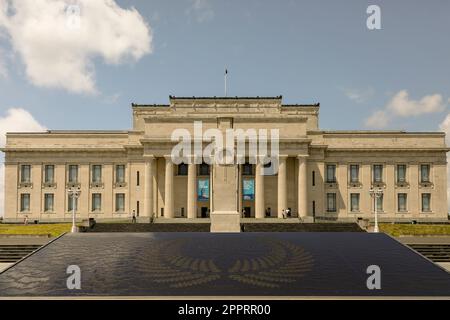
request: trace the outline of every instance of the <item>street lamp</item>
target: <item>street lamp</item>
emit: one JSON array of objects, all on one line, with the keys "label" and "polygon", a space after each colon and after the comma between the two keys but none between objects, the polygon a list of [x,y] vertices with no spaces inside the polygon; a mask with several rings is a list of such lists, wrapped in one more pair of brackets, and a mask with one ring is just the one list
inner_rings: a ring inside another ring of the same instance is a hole
[{"label": "street lamp", "polygon": [[81,192],[80,187],[70,187],[68,190],[68,194],[72,199],[72,224],[71,233],[76,233],[77,231],[77,229],[75,220],[75,214],[76,208],[75,210],[76,201],[79,197]]},{"label": "street lamp", "polygon": [[369,191],[371,197],[373,197],[374,201],[374,209],[375,219],[374,232],[377,233],[379,232],[378,223],[378,218],[377,213],[378,215],[377,208],[377,199],[381,198],[383,194],[383,191],[381,187],[379,187],[376,189],[375,190],[372,186]]}]

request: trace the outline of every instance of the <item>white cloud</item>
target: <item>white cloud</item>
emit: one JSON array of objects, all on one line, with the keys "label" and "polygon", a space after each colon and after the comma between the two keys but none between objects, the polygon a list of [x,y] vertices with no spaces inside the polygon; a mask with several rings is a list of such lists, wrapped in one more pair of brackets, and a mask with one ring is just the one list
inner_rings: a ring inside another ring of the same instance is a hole
[{"label": "white cloud", "polygon": [[344,92],[347,97],[351,100],[357,103],[363,103],[367,101],[374,95],[375,91],[372,87],[367,87],[369,88],[361,89],[349,88],[343,89]]},{"label": "white cloud", "polygon": [[109,64],[120,64],[129,60],[136,61],[146,54],[151,52],[152,38],[152,33],[150,28],[135,8],[125,9],[118,6],[114,0],[81,0],[73,1],[65,0],[61,1],[47,0],[0,0],[0,7],[3,11],[0,15],[0,28],[6,32],[13,48],[23,61],[27,77],[35,86],[50,88],[60,88],[77,93],[96,93],[94,59],[99,57]]},{"label": "white cloud", "polygon": [[8,74],[5,61],[4,60],[1,50],[0,52],[0,78],[6,78]]},{"label": "white cloud", "polygon": [[365,126],[371,128],[375,128],[380,129],[385,128],[389,125],[390,119],[388,115],[385,111],[381,110],[378,110],[373,113],[370,117],[365,120]]},{"label": "white cloud", "polygon": [[[448,147],[450,144],[450,112],[439,126],[439,129],[444,132],[445,132],[446,136],[446,143]],[[448,153],[447,156],[447,181],[450,181],[450,156]],[[450,184],[448,184],[447,187],[447,193],[448,207],[450,210]]]},{"label": "white cloud", "polygon": [[424,114],[440,112],[445,109],[445,104],[441,95],[439,94],[428,95],[419,100],[410,100],[407,90],[402,90],[395,95],[387,105],[387,110],[398,116],[403,117],[416,116]]},{"label": "white cloud", "polygon": [[200,23],[212,20],[213,19],[215,15],[214,11],[210,2],[210,0],[189,0],[190,2],[190,6],[186,11],[188,15],[193,16],[195,17],[196,21]]},{"label": "white cloud", "polygon": [[[6,138],[5,134],[8,132],[22,132],[39,131],[43,131],[47,129],[34,119],[34,118],[29,112],[23,109],[19,108],[11,108],[7,110],[6,116],[0,118],[0,147],[5,147]],[[3,216],[4,206],[4,173],[3,154],[0,154],[0,216]]]},{"label": "white cloud", "polygon": [[365,120],[365,126],[373,128],[383,128],[387,127],[391,120],[397,117],[415,117],[421,115],[433,113],[438,113],[444,111],[447,105],[447,101],[444,101],[443,97],[439,94],[426,95],[419,100],[411,100],[407,91],[405,90],[401,90],[393,96],[384,108],[375,111],[370,117]]},{"label": "white cloud", "polygon": [[113,93],[115,94],[105,96],[102,101],[106,104],[113,104],[117,103],[120,97],[121,97],[121,93]]}]

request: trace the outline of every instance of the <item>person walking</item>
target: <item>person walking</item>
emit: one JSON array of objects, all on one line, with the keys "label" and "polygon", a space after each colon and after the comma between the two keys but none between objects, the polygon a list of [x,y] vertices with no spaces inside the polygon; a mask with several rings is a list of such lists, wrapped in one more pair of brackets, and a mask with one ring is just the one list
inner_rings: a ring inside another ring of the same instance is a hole
[{"label": "person walking", "polygon": [[132,219],[132,223],[136,223],[136,219],[135,210],[133,210]]}]

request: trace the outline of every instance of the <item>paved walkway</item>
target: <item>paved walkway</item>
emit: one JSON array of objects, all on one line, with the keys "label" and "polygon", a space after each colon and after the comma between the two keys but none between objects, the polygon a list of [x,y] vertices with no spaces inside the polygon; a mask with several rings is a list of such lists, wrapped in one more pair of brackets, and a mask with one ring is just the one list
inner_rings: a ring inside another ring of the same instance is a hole
[{"label": "paved walkway", "polygon": [[14,263],[0,263],[0,273],[4,270],[6,269]]}]

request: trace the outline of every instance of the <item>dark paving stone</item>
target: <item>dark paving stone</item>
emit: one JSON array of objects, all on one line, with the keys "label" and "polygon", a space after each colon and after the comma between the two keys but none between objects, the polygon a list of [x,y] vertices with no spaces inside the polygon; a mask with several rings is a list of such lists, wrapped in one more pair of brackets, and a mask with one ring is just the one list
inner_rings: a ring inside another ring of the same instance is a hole
[{"label": "dark paving stone", "polygon": [[[72,296],[79,295],[188,296],[192,295],[287,296],[450,296],[450,274],[430,262],[410,249],[384,234],[356,233],[251,233],[229,234],[195,233],[98,233],[68,234],[55,241],[0,275],[0,296]],[[74,263],[81,268],[81,290],[67,290],[66,285],[66,268]],[[367,267],[373,263],[381,267],[381,290],[370,290],[366,289]]]}]

